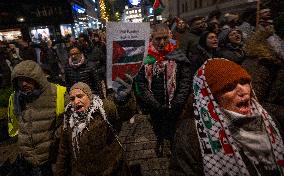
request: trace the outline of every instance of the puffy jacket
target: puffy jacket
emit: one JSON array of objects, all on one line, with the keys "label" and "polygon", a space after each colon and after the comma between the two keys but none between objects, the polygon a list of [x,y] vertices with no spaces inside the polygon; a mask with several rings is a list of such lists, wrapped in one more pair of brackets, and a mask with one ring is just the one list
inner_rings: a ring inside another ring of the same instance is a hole
[{"label": "puffy jacket", "polygon": [[54,134],[56,127],[56,97],[57,91],[55,85],[48,82],[42,70],[38,64],[31,60],[27,60],[22,62],[15,67],[12,72],[12,80],[16,88],[17,78],[21,77],[25,77],[33,79],[39,86],[41,94],[31,102],[27,102],[25,106],[18,117],[19,121],[18,143],[19,149],[20,154],[30,163],[35,166],[40,165],[48,161],[50,156],[49,154],[50,150],[50,147],[54,140]]}]

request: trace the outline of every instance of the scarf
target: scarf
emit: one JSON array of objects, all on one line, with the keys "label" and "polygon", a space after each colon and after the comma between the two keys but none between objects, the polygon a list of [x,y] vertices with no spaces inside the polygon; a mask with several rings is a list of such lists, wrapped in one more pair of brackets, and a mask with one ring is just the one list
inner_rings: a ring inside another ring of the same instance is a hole
[{"label": "scarf", "polygon": [[176,49],[176,45],[174,45],[170,43],[165,46],[165,50],[162,52],[158,52],[154,47],[152,43],[150,41],[148,52],[148,54],[144,62],[145,66],[145,76],[148,82],[148,88],[151,92],[152,86],[151,88],[153,76],[156,76],[162,73],[163,73],[164,78],[165,101],[170,109],[171,106],[171,100],[173,99],[175,90],[176,90],[176,68],[177,66],[175,61],[170,59],[168,60],[166,59],[166,55],[171,53]]},{"label": "scarf", "polygon": [[82,53],[81,58],[77,63],[74,62],[71,57],[69,57],[68,61],[70,66],[74,68],[78,68],[79,67],[84,63],[85,59],[84,55]]},{"label": "scarf", "polygon": [[[232,176],[239,175],[250,175],[241,155],[236,143],[233,138],[231,133],[224,119],[225,117],[224,113],[218,105],[211,92],[205,78],[204,71],[207,61],[203,65],[197,72],[194,77],[193,83],[194,97],[194,104],[193,102],[195,117],[195,123],[197,130],[203,161],[205,175],[228,175]],[[284,159],[284,148],[282,139],[280,133],[271,117],[256,100],[252,100],[252,110],[261,114],[261,117],[265,126],[265,131],[268,135],[273,154],[273,158],[281,174],[283,175]]]},{"label": "scarf", "polygon": [[75,158],[77,158],[76,153],[79,153],[80,148],[79,143],[79,138],[82,134],[85,129],[88,130],[88,127],[90,123],[90,120],[94,118],[93,117],[94,113],[99,112],[102,116],[104,120],[108,122],[107,119],[105,111],[103,107],[103,102],[98,96],[94,95],[93,94],[93,99],[91,104],[89,108],[84,112],[75,112],[74,108],[70,102],[66,107],[64,112],[68,112],[64,114],[64,124],[63,129],[66,130],[68,126],[69,127],[71,128],[72,134],[72,145]]},{"label": "scarf", "polygon": [[261,117],[261,114],[254,110],[252,115],[243,115],[238,113],[223,109],[225,117],[224,119],[226,124],[228,125],[228,128],[231,133],[234,140],[238,146],[244,153],[248,158],[255,168],[260,175],[266,174],[262,172],[272,172],[277,173],[277,166],[274,160],[273,155],[271,151],[271,144]]}]

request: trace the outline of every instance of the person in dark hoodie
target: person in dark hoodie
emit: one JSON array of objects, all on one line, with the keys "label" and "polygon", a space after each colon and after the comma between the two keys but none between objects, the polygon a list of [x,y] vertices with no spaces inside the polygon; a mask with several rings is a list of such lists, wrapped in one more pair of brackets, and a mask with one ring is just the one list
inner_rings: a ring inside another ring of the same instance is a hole
[{"label": "person in dark hoodie", "polygon": [[219,44],[217,36],[217,34],[213,32],[207,31],[205,31],[201,36],[199,40],[199,42],[188,55],[189,55],[189,57],[192,62],[192,71],[194,72],[198,71],[197,70],[207,59],[217,57],[219,56],[219,50],[218,46]]},{"label": "person in dark hoodie", "polygon": [[198,44],[200,37],[205,30],[206,30],[207,26],[206,22],[204,17],[200,16],[197,16],[189,20],[190,31],[188,37],[189,38],[187,47],[186,52],[188,58],[189,58],[188,53],[189,52],[191,52],[195,45],[196,46]]},{"label": "person in dark hoodie", "polygon": [[101,80],[105,80],[106,78],[106,47],[105,43],[103,43],[100,39],[100,38],[99,34],[94,33],[96,34],[93,35],[94,39],[92,41],[93,45],[92,54],[94,57],[93,57],[88,61],[93,62],[93,65],[95,65],[98,71],[99,75],[99,79]]},{"label": "person in dark hoodie", "polygon": [[89,85],[94,93],[99,95],[102,96],[100,82],[98,76],[99,76],[96,70],[93,66],[91,66],[83,53],[76,47],[75,47],[70,50],[69,54],[70,56],[67,64],[65,67],[65,81],[68,92],[70,90],[71,86],[78,82],[83,82]]},{"label": "person in dark hoodie", "polygon": [[186,53],[188,48],[188,44],[191,39],[189,35],[189,30],[185,20],[183,19],[178,18],[177,20],[176,18],[176,27],[173,31],[173,39],[176,40],[179,48]]},{"label": "person in dark hoodie", "polygon": [[243,42],[242,31],[241,31],[237,29],[230,29],[232,30],[228,30],[221,32],[223,33],[227,33],[223,35],[225,35],[225,38],[223,42],[223,46],[220,50],[220,56],[224,58],[226,58],[238,64],[241,64],[245,58],[245,52],[243,48]]},{"label": "person in dark hoodie", "polygon": [[176,46],[169,42],[169,27],[165,24],[159,24],[152,27],[151,40],[148,50],[148,55],[145,60],[144,63],[135,79],[135,89],[137,97],[141,102],[141,103],[150,114],[154,130],[158,140],[156,148],[156,152],[158,156],[163,156],[163,148],[164,140],[172,141],[174,136],[177,120],[183,108],[184,103],[189,95],[192,75],[190,69],[190,63],[183,52],[175,47]]}]

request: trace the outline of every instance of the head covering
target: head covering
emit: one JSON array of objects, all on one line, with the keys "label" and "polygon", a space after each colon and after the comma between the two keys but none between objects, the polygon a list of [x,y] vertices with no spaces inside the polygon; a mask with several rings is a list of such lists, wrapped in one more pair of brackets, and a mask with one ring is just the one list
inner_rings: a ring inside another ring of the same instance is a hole
[{"label": "head covering", "polygon": [[239,19],[239,15],[237,14],[230,13],[226,13],[224,16],[226,22],[229,23],[235,20],[238,20]]},{"label": "head covering", "polygon": [[203,48],[207,49],[207,38],[210,33],[214,33],[215,32],[206,31],[202,33],[199,40],[199,45]]},{"label": "head covering", "polygon": [[243,79],[251,81],[251,77],[248,73],[247,71],[237,64],[233,62],[223,59],[213,59],[215,60],[210,60],[208,61],[204,70],[204,74],[206,78],[208,85],[211,90],[212,94],[215,95],[218,93],[222,93],[222,92],[227,85],[232,84],[239,80]]},{"label": "head covering", "polygon": [[241,30],[234,28],[235,29],[231,28],[226,28],[228,29],[224,29],[219,33],[218,38],[220,46],[223,46],[227,44],[228,42],[229,44],[229,36],[228,38],[229,34],[233,31],[235,31],[239,32],[239,35],[240,33],[242,37],[243,35],[243,34]]},{"label": "head covering", "polygon": [[70,92],[75,89],[79,89],[83,91],[88,97],[91,101],[93,96],[92,97],[92,93],[91,88],[85,83],[81,82],[77,82],[79,83],[76,83],[71,87]]},{"label": "head covering", "polygon": [[[212,95],[211,88],[209,84],[213,85],[223,81],[222,76],[224,76],[230,80],[228,76],[238,75],[237,67],[230,61],[223,59],[218,58],[207,60],[199,69],[195,75],[193,81],[193,86],[194,102],[193,104],[195,116],[195,123],[203,161],[204,171],[204,175],[210,176],[221,175],[250,175],[247,167],[241,154],[240,149],[233,138],[228,126],[229,124],[225,123],[225,115]],[[283,141],[278,128],[277,128],[275,123],[269,114],[262,107],[257,101],[252,98],[251,100],[252,111],[260,114],[265,127],[265,131],[269,139],[275,163],[280,173],[283,173],[284,161],[284,150]],[[218,69],[223,70],[213,74],[213,71],[218,71]],[[224,67],[231,70],[226,71],[222,68]]]}]

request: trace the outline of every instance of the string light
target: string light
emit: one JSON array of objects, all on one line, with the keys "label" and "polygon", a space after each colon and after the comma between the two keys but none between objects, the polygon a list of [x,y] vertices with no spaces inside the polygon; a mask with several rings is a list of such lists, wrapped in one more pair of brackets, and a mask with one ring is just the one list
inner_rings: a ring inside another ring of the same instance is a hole
[{"label": "string light", "polygon": [[106,12],[106,8],[104,0],[100,0],[99,2],[100,8],[101,18],[105,20],[106,21],[108,21],[109,18]]}]

